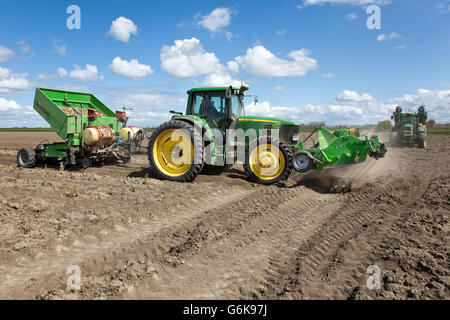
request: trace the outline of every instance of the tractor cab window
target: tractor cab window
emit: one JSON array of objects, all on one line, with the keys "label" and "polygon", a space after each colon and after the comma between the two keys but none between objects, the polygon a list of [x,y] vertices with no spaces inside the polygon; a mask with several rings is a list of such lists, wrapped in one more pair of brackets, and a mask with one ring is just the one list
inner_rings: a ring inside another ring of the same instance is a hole
[{"label": "tractor cab window", "polygon": [[224,92],[197,92],[192,95],[191,110],[192,114],[204,117],[211,127],[214,128],[224,129],[225,121],[225,116],[226,100]]},{"label": "tractor cab window", "polygon": [[241,116],[243,113],[243,109],[242,100],[241,96],[235,95],[233,95],[231,101],[231,116],[236,118],[237,117]]},{"label": "tractor cab window", "polygon": [[196,115],[205,116],[209,118],[217,119],[224,118],[225,110],[225,96],[223,92],[200,92],[194,94],[192,99],[192,113]]},{"label": "tractor cab window", "polygon": [[201,107],[203,103],[203,95],[199,94],[194,94],[192,100],[192,113],[197,115],[201,115]]}]

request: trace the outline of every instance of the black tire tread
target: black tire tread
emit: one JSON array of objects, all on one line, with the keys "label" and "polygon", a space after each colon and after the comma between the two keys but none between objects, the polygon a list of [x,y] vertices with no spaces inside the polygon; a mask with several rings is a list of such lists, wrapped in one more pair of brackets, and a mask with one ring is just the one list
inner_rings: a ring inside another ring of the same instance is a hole
[{"label": "black tire tread", "polygon": [[[154,131],[150,137],[148,145],[148,157],[151,169],[158,179],[167,180],[182,182],[193,182],[203,168],[203,160],[199,165],[196,160],[203,159],[203,143],[201,134],[195,130],[191,125],[186,122],[177,120],[171,120],[166,122],[161,125]],[[175,177],[171,177],[166,175],[159,170],[155,164],[153,157],[153,146],[158,136],[164,131],[170,129],[184,129],[188,131],[191,137],[192,141],[194,145],[194,150],[199,151],[198,154],[194,154],[194,163],[188,171],[184,174],[180,176]]]},{"label": "black tire tread", "polygon": [[272,180],[264,180],[259,178],[254,174],[250,168],[249,163],[249,158],[251,151],[255,145],[259,145],[261,141],[262,142],[270,141],[271,142],[276,139],[270,137],[261,137],[254,141],[249,144],[249,149],[246,153],[246,161],[244,165],[244,169],[248,174],[251,181],[266,185],[270,185],[278,182],[287,180],[292,172],[292,153],[290,149],[286,143],[280,140],[278,146],[285,156],[285,167],[282,173],[276,178]]},{"label": "black tire tread", "polygon": [[[18,152],[16,158],[18,167],[27,168],[34,168],[36,163],[36,155],[35,151],[32,147],[26,146],[27,147],[22,147]],[[22,152],[26,152],[28,155],[28,159],[27,163],[23,163],[18,159],[20,159],[20,155]]]}]

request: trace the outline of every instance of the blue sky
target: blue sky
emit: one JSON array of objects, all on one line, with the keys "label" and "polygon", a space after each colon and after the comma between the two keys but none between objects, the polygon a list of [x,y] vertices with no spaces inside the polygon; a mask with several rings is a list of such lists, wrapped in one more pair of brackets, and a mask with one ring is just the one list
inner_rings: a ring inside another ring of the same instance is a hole
[{"label": "blue sky", "polygon": [[[356,124],[373,123],[388,118],[394,106],[398,104],[407,109],[423,104],[428,107],[430,116],[439,122],[450,122],[450,0],[398,0],[305,0],[283,1],[56,1],[1,1],[0,8],[0,100],[0,127],[46,125],[32,109],[34,88],[38,86],[92,92],[114,110],[122,106],[135,107],[131,114],[133,125],[154,126],[169,118],[168,109],[185,110],[186,90],[192,87],[238,83],[242,80],[251,86],[250,94],[259,95],[259,103],[255,105],[248,99],[247,113],[288,118],[300,123],[323,121],[329,124]],[[66,25],[68,5],[77,4],[81,11],[81,30],[69,30]],[[366,7],[372,4],[378,5],[381,11],[381,29],[368,30]]]}]

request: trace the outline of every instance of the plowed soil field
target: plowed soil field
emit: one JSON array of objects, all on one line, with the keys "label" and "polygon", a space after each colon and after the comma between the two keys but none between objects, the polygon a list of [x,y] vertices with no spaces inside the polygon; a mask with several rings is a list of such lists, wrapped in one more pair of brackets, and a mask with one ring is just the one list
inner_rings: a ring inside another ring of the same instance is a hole
[{"label": "plowed soil field", "polygon": [[[129,164],[60,172],[52,166],[20,170],[14,166],[16,151],[23,145],[34,146],[44,140],[59,141],[53,133],[4,133],[0,137],[0,299],[450,299],[449,284],[450,136],[430,135],[427,149],[409,148],[389,148],[385,158],[322,173],[294,174],[283,184],[263,186],[248,181],[242,167],[237,165],[220,175],[201,174],[193,183],[179,183],[157,180],[151,176],[146,154],[137,154]],[[67,290],[68,266],[79,266],[81,273],[81,290]],[[367,287],[368,266],[379,267],[380,288]]]}]

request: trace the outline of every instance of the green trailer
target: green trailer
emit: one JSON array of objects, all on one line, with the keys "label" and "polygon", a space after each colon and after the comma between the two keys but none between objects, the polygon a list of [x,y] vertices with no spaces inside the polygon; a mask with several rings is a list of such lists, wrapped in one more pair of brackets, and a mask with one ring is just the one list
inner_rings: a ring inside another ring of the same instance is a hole
[{"label": "green trailer", "polygon": [[[150,165],[158,178],[176,181],[193,181],[202,170],[214,168],[216,172],[238,162],[243,163],[251,180],[264,184],[271,184],[288,178],[293,169],[304,174],[312,169],[322,170],[364,162],[368,156],[378,159],[384,157],[386,150],[385,145],[379,141],[378,136],[365,136],[361,138],[357,129],[339,129],[331,131],[324,127],[317,128],[302,142],[299,138],[300,126],[291,121],[276,118],[249,116],[244,114],[243,99],[249,87],[243,84],[241,87],[223,87],[195,88],[188,91],[188,100],[185,114],[171,111],[174,115],[171,121],[164,123],[154,131],[149,140],[148,154]],[[307,147],[307,140],[312,139],[316,133],[317,141],[308,141],[311,146]]]},{"label": "green trailer", "polygon": [[17,163],[19,167],[32,168],[38,162],[45,162],[50,161],[57,162],[63,168],[69,165],[86,168],[95,163],[101,163],[106,160],[111,160],[129,161],[136,147],[143,139],[144,135],[142,131],[136,132],[131,130],[133,137],[120,137],[121,132],[127,131],[126,125],[128,118],[125,110],[114,112],[92,94],[54,89],[36,88],[33,108],[50,126],[53,131],[61,138],[62,142],[39,144],[36,148],[28,147],[21,148],[17,155]]}]

